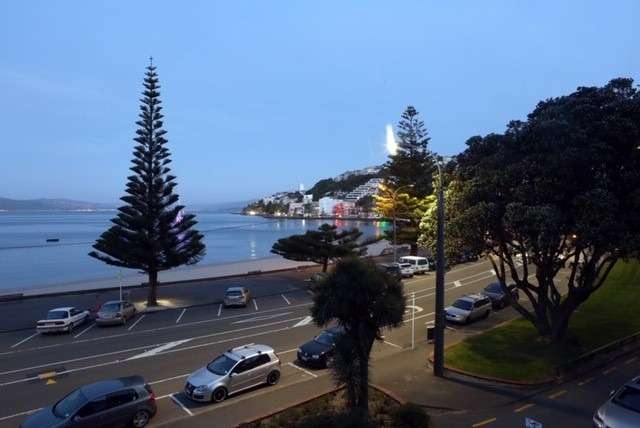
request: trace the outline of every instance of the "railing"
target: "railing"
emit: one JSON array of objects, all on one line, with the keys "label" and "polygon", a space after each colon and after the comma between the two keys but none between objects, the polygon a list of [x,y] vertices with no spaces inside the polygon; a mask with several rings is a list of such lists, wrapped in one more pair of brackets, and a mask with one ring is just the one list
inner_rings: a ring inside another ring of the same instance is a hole
[{"label": "railing", "polygon": [[576,372],[602,364],[610,360],[618,352],[630,345],[640,341],[640,331],[600,347],[586,353],[566,363],[560,365],[555,368],[556,376],[560,378]]}]

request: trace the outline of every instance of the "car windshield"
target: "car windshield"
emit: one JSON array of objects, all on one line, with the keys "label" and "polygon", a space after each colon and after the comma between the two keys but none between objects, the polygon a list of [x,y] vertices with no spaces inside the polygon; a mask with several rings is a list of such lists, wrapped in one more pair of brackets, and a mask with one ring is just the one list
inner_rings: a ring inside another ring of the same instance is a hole
[{"label": "car windshield", "polygon": [[640,390],[626,386],[614,397],[613,402],[626,408],[640,413]]},{"label": "car windshield", "polygon": [[319,343],[326,345],[333,345],[335,340],[335,336],[332,332],[324,331],[315,338],[314,340]]},{"label": "car windshield", "polygon": [[81,407],[88,401],[80,389],[74,391],[62,399],[54,406],[52,410],[55,415],[62,418],[67,418],[74,414]]},{"label": "car windshield", "polygon": [[242,294],[242,292],[238,290],[229,290],[231,291],[227,291],[226,294],[228,296],[241,296]]},{"label": "car windshield", "polygon": [[458,299],[453,303],[453,307],[465,310],[471,310],[472,306],[472,304],[471,302],[466,300]]},{"label": "car windshield", "polygon": [[228,374],[233,367],[237,361],[232,359],[225,355],[222,355],[211,362],[207,366],[207,370],[217,375],[224,375]]},{"label": "car windshield", "polygon": [[492,283],[486,287],[486,290],[493,293],[500,293],[502,290],[502,288],[500,284],[498,283]]},{"label": "car windshield", "polygon": [[120,310],[120,304],[118,303],[107,303],[109,304],[105,304],[101,307],[100,312],[107,312],[111,313],[112,312],[116,312]]},{"label": "car windshield", "polygon": [[49,320],[53,320],[64,319],[68,317],[68,312],[66,311],[59,310],[55,310],[53,311],[49,311],[47,315],[47,319]]}]

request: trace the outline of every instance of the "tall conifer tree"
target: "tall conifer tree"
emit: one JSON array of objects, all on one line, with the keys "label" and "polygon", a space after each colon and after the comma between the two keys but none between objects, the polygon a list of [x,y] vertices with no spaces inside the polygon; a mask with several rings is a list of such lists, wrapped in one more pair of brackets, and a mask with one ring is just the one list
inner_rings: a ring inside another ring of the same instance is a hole
[{"label": "tall conifer tree", "polygon": [[148,274],[149,291],[147,301],[148,307],[157,305],[158,272],[182,265],[196,263],[203,257],[205,250],[201,235],[194,227],[197,223],[193,214],[183,214],[184,206],[177,204],[179,197],[174,191],[176,177],[170,174],[170,153],[166,146],[166,132],[163,128],[163,116],[156,67],[151,63],[147,68],[144,81],[137,131],[134,140],[137,144],[134,149],[131,170],[134,174],[129,176],[125,191],[126,195],[120,199],[126,204],[119,208],[117,216],[112,220],[113,226],[103,233],[93,246],[94,250],[89,255],[110,265],[140,270]]}]

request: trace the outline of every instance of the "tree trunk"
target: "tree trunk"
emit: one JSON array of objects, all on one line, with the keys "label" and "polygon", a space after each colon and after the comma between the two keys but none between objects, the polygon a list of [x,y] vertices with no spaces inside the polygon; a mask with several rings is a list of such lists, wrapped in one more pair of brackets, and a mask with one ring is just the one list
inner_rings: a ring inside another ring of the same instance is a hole
[{"label": "tree trunk", "polygon": [[364,355],[363,356],[361,351],[359,356],[360,362],[359,367],[360,373],[358,399],[357,406],[364,416],[368,417],[369,413],[368,402],[368,384],[369,372],[368,374],[369,367],[368,362],[369,358],[368,354]]},{"label": "tree trunk", "polygon": [[328,258],[325,258],[323,261],[322,268],[322,272],[325,273],[327,272],[328,264]]},{"label": "tree trunk", "polygon": [[157,290],[158,282],[157,280],[158,276],[158,272],[155,270],[149,270],[148,275],[148,280],[149,290],[147,302],[147,307],[157,306]]},{"label": "tree trunk", "polygon": [[419,255],[418,254],[418,247],[417,243],[411,243],[410,246],[410,255],[415,256]]}]

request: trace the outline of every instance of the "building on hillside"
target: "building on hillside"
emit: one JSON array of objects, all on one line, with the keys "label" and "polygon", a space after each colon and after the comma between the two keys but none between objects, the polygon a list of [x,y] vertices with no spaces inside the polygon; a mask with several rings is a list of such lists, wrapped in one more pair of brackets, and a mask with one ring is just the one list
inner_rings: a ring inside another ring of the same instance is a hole
[{"label": "building on hillside", "polygon": [[289,208],[288,215],[291,216],[301,216],[305,214],[304,203],[302,202],[293,202],[289,204]]},{"label": "building on hillside", "polygon": [[303,197],[303,201],[301,201],[305,204],[309,204],[313,202],[313,195],[311,194],[304,194]]},{"label": "building on hillside", "polygon": [[383,182],[383,178],[372,178],[365,183],[357,187],[349,193],[345,195],[345,200],[355,202],[366,196],[371,196],[376,195],[379,191],[379,187]]},{"label": "building on hillside", "polygon": [[333,215],[335,205],[338,201],[336,199],[326,196],[319,199],[319,214],[322,216],[329,216]]},{"label": "building on hillside", "polygon": [[337,217],[341,217],[352,216],[356,214],[356,207],[354,202],[339,200],[333,205],[333,215]]}]

